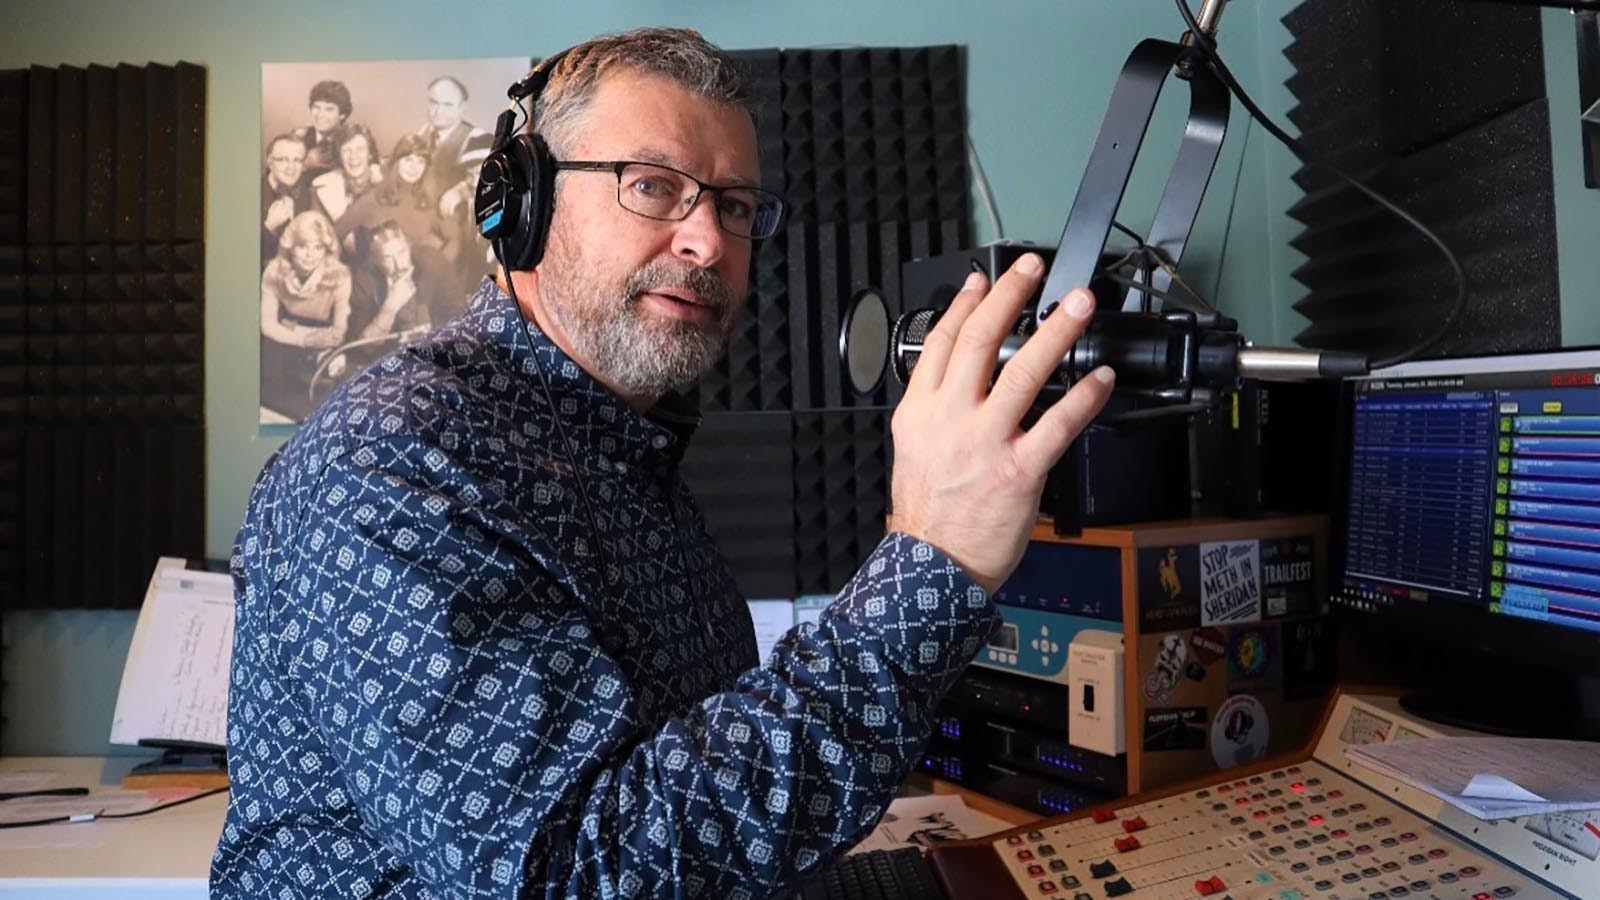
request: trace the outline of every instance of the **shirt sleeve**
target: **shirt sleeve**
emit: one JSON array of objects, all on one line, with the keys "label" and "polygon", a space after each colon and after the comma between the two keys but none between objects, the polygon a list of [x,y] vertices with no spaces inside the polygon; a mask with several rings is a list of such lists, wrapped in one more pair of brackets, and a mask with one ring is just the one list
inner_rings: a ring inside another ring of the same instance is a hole
[{"label": "shirt sleeve", "polygon": [[404,439],[387,439],[328,465],[295,540],[294,560],[279,583],[288,596],[273,630],[291,636],[282,664],[305,699],[368,830],[443,897],[765,897],[857,841],[873,826],[928,739],[930,710],[997,623],[993,604],[957,565],[929,545],[898,534],[888,536],[819,621],[787,634],[766,664],[676,717],[647,728],[632,687],[592,633],[583,602],[557,585],[539,548],[530,546],[508,493],[457,465],[445,452]]}]

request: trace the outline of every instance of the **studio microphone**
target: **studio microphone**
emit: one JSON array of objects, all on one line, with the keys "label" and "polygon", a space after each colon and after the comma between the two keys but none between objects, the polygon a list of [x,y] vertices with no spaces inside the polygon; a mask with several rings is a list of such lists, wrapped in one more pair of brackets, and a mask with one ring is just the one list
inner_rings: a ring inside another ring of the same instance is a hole
[{"label": "studio microphone", "polygon": [[[1060,393],[1100,365],[1108,365],[1117,372],[1116,389],[1167,402],[1191,402],[1197,393],[1231,389],[1241,380],[1292,381],[1366,375],[1369,362],[1364,354],[1296,348],[1265,348],[1249,346],[1226,319],[1217,327],[1200,327],[1193,312],[1181,310],[1156,313],[1097,311],[1081,336],[1059,363],[1044,391]],[[926,307],[899,316],[892,329],[889,348],[891,369],[899,383],[906,384],[942,311]],[[1012,334],[1003,339],[996,363],[996,372],[1020,350],[1032,329],[1033,316],[1021,316]]]}]

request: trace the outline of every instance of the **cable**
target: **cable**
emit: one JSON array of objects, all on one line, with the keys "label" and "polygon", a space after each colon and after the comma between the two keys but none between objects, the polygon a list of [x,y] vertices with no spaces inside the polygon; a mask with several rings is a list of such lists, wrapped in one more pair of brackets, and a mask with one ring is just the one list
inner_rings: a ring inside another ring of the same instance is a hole
[{"label": "cable", "polygon": [[1213,296],[1222,296],[1222,280],[1225,269],[1226,256],[1229,246],[1233,217],[1237,207],[1238,192],[1245,161],[1248,153],[1248,146],[1251,130],[1255,123],[1253,119],[1247,119],[1241,141],[1238,164],[1236,168],[1234,182],[1234,195],[1228,207],[1228,212],[1222,230],[1222,240],[1217,259],[1216,267],[1217,275],[1212,291]]},{"label": "cable", "polygon": [[1188,302],[1167,292],[1156,289],[1145,283],[1114,272],[1102,270],[1101,276],[1114,282],[1145,293],[1155,298],[1182,306],[1187,306]]},{"label": "cable", "polygon": [[[1216,307],[1191,285],[1185,279],[1171,263],[1164,258],[1158,249],[1148,244],[1142,236],[1118,221],[1113,220],[1112,226],[1135,240],[1138,246],[1117,261],[1100,269],[1102,273],[1121,268],[1129,264],[1134,256],[1141,256],[1146,262],[1153,263],[1161,269],[1192,298],[1192,302],[1201,306],[1204,311],[1217,312]],[[1135,288],[1142,291],[1146,290],[1142,284],[1135,284]],[[1154,290],[1144,291],[1151,296],[1159,296]],[[1182,305],[1187,305],[1189,301],[1175,300]],[[1166,299],[1168,295],[1160,294],[1159,298]]]},{"label": "cable", "polygon": [[0,823],[0,829],[16,828],[65,823],[84,823],[102,819],[122,819],[139,817],[179,806],[228,791],[230,787],[224,786],[211,789],[177,800],[144,809],[121,813],[86,813],[24,821]]},{"label": "cable", "polygon": [[966,144],[969,161],[973,170],[974,180],[993,230],[995,240],[1004,239],[999,212],[984,170],[969,132],[966,136]]},{"label": "cable", "polygon": [[1141,249],[1148,246],[1144,237],[1121,223],[1113,219],[1112,225],[1114,228],[1135,240]]},{"label": "cable", "polygon": [[1306,164],[1324,169],[1351,186],[1404,221],[1437,247],[1445,257],[1457,282],[1456,296],[1450,311],[1433,332],[1402,352],[1371,362],[1373,369],[1395,365],[1424,353],[1441,340],[1465,310],[1467,299],[1466,275],[1456,256],[1433,231],[1412,215],[1379,193],[1301,143],[1274,124],[1246,93],[1221,58],[1212,39],[1202,31],[1186,0],[1174,0],[1189,29],[1194,43],[1218,76],[1258,123]]},{"label": "cable", "polygon": [[[560,445],[563,462],[570,466],[578,487],[578,492],[589,521],[589,529],[594,546],[592,551],[599,561],[598,568],[605,586],[609,588],[612,565],[603,540],[596,508],[587,489],[587,481],[575,455],[573,443],[569,441],[558,405],[551,390],[547,375],[534,350],[535,363],[532,367],[536,373],[556,430],[556,438]],[[528,331],[530,324],[528,316],[524,314],[515,290],[513,274],[507,265],[503,267],[507,292],[517,310],[519,320],[531,348],[536,348],[537,344]],[[502,260],[508,258],[503,239],[497,243],[496,252],[497,258]]]}]

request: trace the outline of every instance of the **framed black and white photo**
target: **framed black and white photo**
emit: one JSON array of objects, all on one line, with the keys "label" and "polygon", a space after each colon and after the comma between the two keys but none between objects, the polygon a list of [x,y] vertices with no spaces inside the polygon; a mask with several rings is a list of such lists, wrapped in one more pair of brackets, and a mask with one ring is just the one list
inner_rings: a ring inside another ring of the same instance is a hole
[{"label": "framed black and white photo", "polygon": [[262,137],[260,227],[260,423],[299,423],[339,384],[375,360],[462,312],[473,286],[491,269],[492,257],[470,221],[478,167],[491,148],[494,120],[505,107],[505,88],[527,72],[527,58],[269,63],[262,66]]}]

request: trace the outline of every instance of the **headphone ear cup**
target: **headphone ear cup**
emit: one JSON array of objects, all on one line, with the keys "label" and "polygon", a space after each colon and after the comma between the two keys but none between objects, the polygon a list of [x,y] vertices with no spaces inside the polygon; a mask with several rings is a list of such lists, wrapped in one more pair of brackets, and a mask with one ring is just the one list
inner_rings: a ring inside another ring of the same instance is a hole
[{"label": "headphone ear cup", "polygon": [[501,264],[514,271],[525,271],[535,268],[542,258],[553,208],[555,162],[540,136],[524,134],[515,137],[501,148],[491,152],[481,167],[474,211],[480,234],[488,240]]},{"label": "headphone ear cup", "polygon": [[536,133],[517,137],[528,186],[524,208],[526,228],[517,261],[519,270],[532,270],[542,260],[546,246],[553,212],[556,174],[556,163],[542,138]]},{"label": "headphone ear cup", "polygon": [[519,226],[526,203],[525,191],[520,186],[519,166],[512,152],[513,144],[491,151],[481,166],[474,199],[474,220],[481,236],[486,239],[503,265],[509,265],[510,261],[502,252],[520,230]]}]

